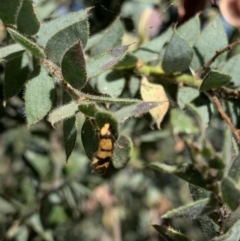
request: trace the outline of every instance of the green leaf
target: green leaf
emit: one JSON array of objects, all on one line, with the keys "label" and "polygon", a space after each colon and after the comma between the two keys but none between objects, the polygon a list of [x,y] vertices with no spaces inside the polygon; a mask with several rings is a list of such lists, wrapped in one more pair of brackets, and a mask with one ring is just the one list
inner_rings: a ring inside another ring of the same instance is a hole
[{"label": "green leaf", "polygon": [[114,22],[115,23],[111,24],[101,38],[92,49],[91,51],[91,55],[97,55],[105,52],[117,46],[121,45],[123,34],[123,27],[118,17]]},{"label": "green leaf", "polygon": [[184,133],[188,134],[197,133],[200,131],[194,123],[192,119],[185,113],[179,109],[172,109],[171,112],[171,122],[173,129],[173,131],[175,134]]},{"label": "green leaf", "polygon": [[73,117],[78,111],[78,103],[74,102],[70,102],[70,103],[63,105],[52,110],[48,117],[48,121],[50,122],[53,127],[54,125],[54,124],[62,120]]},{"label": "green leaf", "polygon": [[[235,159],[240,153],[240,147],[239,143],[237,139],[234,135],[232,135],[231,142],[231,155],[232,159]],[[230,163],[229,165],[231,165]]]},{"label": "green leaf", "polygon": [[240,54],[236,55],[231,58],[224,63],[221,69],[221,71],[228,74],[232,77],[231,82],[233,83],[234,87],[240,87],[240,78],[239,80],[240,72]]},{"label": "green leaf", "polygon": [[177,98],[178,104],[182,110],[183,109],[184,109],[186,103],[190,103],[191,102],[198,97],[199,97],[200,93],[199,90],[196,89],[191,87],[184,87],[179,89]]},{"label": "green leaf", "polygon": [[112,158],[112,162],[113,166],[117,169],[120,169],[126,166],[126,165],[130,159],[131,155],[132,147],[132,142],[129,137],[122,135],[121,135],[118,140],[114,143],[114,148]]},{"label": "green leaf", "polygon": [[208,191],[207,191],[204,189],[191,184],[189,184],[189,191],[190,189],[191,196],[194,202],[195,201],[200,200],[210,196],[211,193]]},{"label": "green leaf", "polygon": [[86,119],[82,127],[81,132],[81,138],[83,146],[84,149],[87,156],[91,161],[93,157],[97,150],[98,146],[99,139],[96,128],[93,124],[89,119]]},{"label": "green leaf", "polygon": [[128,88],[131,95],[133,97],[136,95],[140,88],[140,79],[135,76],[131,76],[129,81],[128,84]]},{"label": "green leaf", "polygon": [[217,236],[218,234],[219,236],[219,230],[220,232],[219,226],[211,219],[207,216],[202,216],[204,217],[199,217],[198,220],[200,222],[201,228],[203,233],[207,239],[208,240],[209,240]]},{"label": "green leaf", "polygon": [[190,112],[194,111],[197,118],[197,116],[201,117],[200,119],[200,123],[204,130],[208,124],[214,109],[213,105],[205,95],[200,93],[199,90],[195,89],[191,87],[184,87],[179,89],[177,97],[177,101],[181,109],[185,109],[183,108],[185,107],[190,110]]},{"label": "green leaf", "polygon": [[88,39],[89,31],[89,25],[87,20],[87,16],[86,15],[85,19],[75,22],[70,25],[69,25],[64,28],[62,28],[51,37],[46,44],[46,46],[45,51],[48,57],[49,58],[58,65],[62,65],[61,64],[63,57],[67,50],[77,42],[80,41],[82,45],[84,48],[86,44]]},{"label": "green leaf", "polygon": [[19,56],[20,55],[22,55],[25,50],[25,48],[24,48],[19,44],[13,44],[0,48],[0,63],[13,59]]},{"label": "green leaf", "polygon": [[77,136],[77,132],[76,117],[74,116],[69,119],[65,119],[63,122],[63,130],[64,144],[66,156],[66,162],[70,156],[72,152],[75,147],[76,140]]},{"label": "green leaf", "polygon": [[5,0],[1,0],[0,3],[0,18],[3,22],[5,24],[14,24],[16,23],[16,19],[19,11],[23,2],[23,0],[10,0],[12,1]]},{"label": "green leaf", "polygon": [[126,53],[128,49],[129,45],[124,45],[126,46],[122,46],[116,47],[107,51],[107,52],[91,57],[87,63],[87,73],[88,79],[99,75],[110,69],[115,65],[123,58]]},{"label": "green leaf", "polygon": [[[82,22],[86,21],[90,10],[89,8],[87,9],[72,13],[70,13],[41,25],[40,32],[39,30],[37,42],[44,48],[46,47],[48,41],[55,35],[62,31],[69,31],[70,34],[69,39],[72,39],[74,36],[78,38],[70,44],[69,43],[69,47],[73,44],[80,40],[82,40],[82,45],[85,46],[87,39],[86,40],[83,32],[83,39],[81,39],[81,35],[82,29],[81,31]],[[60,42],[64,41],[64,39],[60,39]],[[66,50],[65,48],[64,53]]]},{"label": "green leaf", "polygon": [[29,72],[29,60],[27,56],[28,55],[21,55],[9,61],[8,61],[5,68],[4,90],[4,99],[7,100],[18,93],[23,87],[24,83],[28,80],[27,79]]},{"label": "green leaf", "polygon": [[129,53],[127,53],[124,57],[119,63],[114,66],[114,69],[121,70],[131,69],[135,67],[138,60],[135,56]]},{"label": "green leaf", "polygon": [[[203,157],[206,159],[209,166],[209,167],[217,169],[224,169],[225,166],[223,162],[222,157],[221,159],[218,153],[216,153],[216,152],[210,144],[211,143],[206,142],[204,144],[203,142],[203,147],[201,151],[200,151]],[[194,149],[194,146],[191,147]]]},{"label": "green leaf", "polygon": [[77,89],[81,89],[86,83],[87,78],[86,73],[86,66],[83,49],[81,43],[82,42],[77,41],[79,42],[73,44],[66,52],[63,57],[62,63],[61,64],[62,74],[65,80],[69,83],[75,88]]},{"label": "green leaf", "polygon": [[217,199],[212,195],[212,196],[196,201],[186,205],[180,207],[169,211],[162,216],[162,218],[185,217],[183,218],[186,218],[195,219],[204,215],[212,212],[216,207],[218,203]]},{"label": "green leaf", "polygon": [[206,91],[217,88],[221,87],[228,84],[230,82],[231,78],[231,76],[224,73],[218,72],[220,71],[210,70],[204,78],[202,83],[200,87],[200,91]]},{"label": "green leaf", "polygon": [[28,126],[29,128],[32,124],[36,123],[46,116],[47,114],[50,110],[55,99],[55,92],[54,83],[52,79],[48,74],[48,73],[44,67],[42,67],[39,73],[30,79],[26,85],[25,100],[26,115]]},{"label": "green leaf", "polygon": [[210,241],[236,241],[240,240],[240,220],[238,220],[228,231],[227,233],[213,239]]},{"label": "green leaf", "polygon": [[160,54],[164,47],[171,37],[173,33],[171,28],[169,28],[169,29],[159,36],[160,37],[155,38],[146,44],[140,47],[135,51],[133,53],[138,59],[146,63],[146,62],[157,61],[158,63],[161,62],[162,58],[161,58]]},{"label": "green leaf", "polygon": [[33,35],[37,33],[40,27],[40,23],[39,20],[38,20],[33,8],[33,4],[32,0],[23,0],[23,3],[19,12],[17,19],[17,29],[22,33],[28,35]]},{"label": "green leaf", "polygon": [[170,227],[168,227],[161,225],[162,226],[158,225],[152,225],[159,233],[159,234],[163,237],[168,241],[195,241],[189,238],[177,231]]},{"label": "green leaf", "polygon": [[[188,44],[192,47],[197,40],[200,34],[200,24],[199,15],[197,15],[195,16],[186,22],[177,29],[177,33],[184,39],[188,42]],[[190,33],[192,34],[189,34]]]},{"label": "green leaf", "polygon": [[153,162],[153,163],[146,165],[149,167],[159,171],[164,172],[175,175],[192,184],[205,188],[207,187],[207,182],[199,171],[190,164],[189,163],[185,163],[181,166],[172,166],[168,165],[158,162]]},{"label": "green leaf", "polygon": [[48,219],[51,224],[54,224],[59,225],[63,223],[66,223],[68,220],[68,216],[65,211],[64,207],[61,205],[54,205],[50,213],[49,214]]},{"label": "green leaf", "polygon": [[225,177],[222,181],[221,186],[222,191],[222,195],[224,200],[231,209],[234,210],[239,206],[240,202],[240,191],[237,184],[233,179],[229,177]]},{"label": "green leaf", "polygon": [[222,229],[225,234],[240,218],[240,206],[238,206],[238,208],[234,211],[232,211],[229,216],[230,217],[227,217],[224,221],[222,225],[223,228]]},{"label": "green leaf", "polygon": [[100,93],[110,95],[111,97],[115,97],[119,96],[122,92],[125,85],[125,80],[123,75],[122,72],[120,72],[113,70],[114,71],[110,70],[105,72],[98,77],[97,83],[97,87]]},{"label": "green leaf", "polygon": [[96,113],[100,111],[100,109],[98,109],[94,103],[85,102],[81,102],[78,107],[79,111],[81,112],[88,117],[95,117]]},{"label": "green leaf", "polygon": [[10,28],[7,28],[7,30],[15,41],[22,45],[22,46],[28,50],[35,56],[40,58],[44,58],[45,56],[45,55],[42,49],[36,44],[29,39],[24,36],[15,30]]},{"label": "green leaf", "polygon": [[123,123],[128,119],[132,117],[138,117],[149,112],[149,110],[158,106],[162,104],[163,103],[157,102],[148,102],[140,101],[139,103],[133,104],[126,107],[123,107],[119,110],[115,112],[115,114],[117,118],[120,123]]},{"label": "green leaf", "polygon": [[192,59],[193,53],[191,48],[187,41],[180,37],[177,32],[174,32],[166,48],[166,49],[162,63],[162,67],[163,69],[166,73],[170,73],[181,72],[187,69],[188,69]]},{"label": "green leaf", "polygon": [[238,183],[238,182],[240,178],[240,155],[238,155],[233,162],[229,171],[228,176],[229,177],[233,179],[234,181]]},{"label": "green leaf", "polygon": [[100,31],[102,32],[99,32],[93,35],[92,34],[88,40],[87,44],[85,48],[85,51],[87,51],[91,49],[93,47],[99,42],[100,42],[101,39],[104,35],[105,34],[104,31]]},{"label": "green leaf", "polygon": [[[199,69],[201,67],[214,56],[216,52],[225,47],[229,44],[227,38],[226,33],[221,20],[219,16],[218,16],[210,22],[207,26],[202,32],[196,43],[193,48],[194,50],[194,55],[192,60],[191,67],[195,70]],[[223,57],[227,55],[224,55],[220,57]],[[217,37],[217,42],[216,39],[216,35]]]}]

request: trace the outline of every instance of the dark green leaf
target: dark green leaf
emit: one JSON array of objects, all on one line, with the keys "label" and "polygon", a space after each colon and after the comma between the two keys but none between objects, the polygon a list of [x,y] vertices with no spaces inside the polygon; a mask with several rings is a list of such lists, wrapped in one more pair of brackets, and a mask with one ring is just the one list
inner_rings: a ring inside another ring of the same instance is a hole
[{"label": "dark green leaf", "polygon": [[22,88],[24,84],[27,80],[27,78],[29,71],[29,61],[27,56],[25,55],[21,55],[7,62],[5,69],[4,89],[4,99],[7,100],[18,93]]},{"label": "dark green leaf", "polygon": [[82,46],[83,48],[86,44],[88,39],[89,31],[89,27],[87,19],[87,15],[86,18],[82,20],[67,26],[67,27],[63,28],[53,35],[46,44],[46,46],[45,51],[48,57],[49,58],[54,62],[59,65],[61,65],[62,60],[65,53],[68,49],[76,43],[76,42],[81,41]]},{"label": "dark green leaf", "polygon": [[96,113],[99,111],[100,111],[96,106],[94,103],[85,102],[81,102],[78,107],[79,111],[83,113],[85,115],[89,117],[95,117]]},{"label": "dark green leaf", "polygon": [[238,155],[233,162],[229,171],[228,176],[229,177],[233,179],[234,181],[238,183],[240,178],[240,155]]},{"label": "dark green leaf", "polygon": [[237,185],[234,180],[229,177],[225,177],[222,181],[221,185],[222,191],[222,195],[224,200],[232,210],[234,210],[239,206],[240,202],[240,191]]},{"label": "dark green leaf", "polygon": [[44,67],[42,67],[40,73],[29,80],[26,86],[25,99],[26,116],[28,125],[28,127],[45,117],[50,110],[55,99],[55,92],[54,83],[52,79],[48,74],[48,73]]},{"label": "dark green leaf", "polygon": [[149,167],[157,170],[160,171],[168,173],[173,174],[192,184],[205,188],[207,187],[207,182],[204,178],[202,174],[190,164],[186,163],[179,167],[175,166],[172,166],[157,162],[154,162],[148,165]]},{"label": "dark green leaf", "polygon": [[152,225],[159,233],[159,234],[163,237],[168,241],[195,241],[189,238],[177,231],[170,227],[168,227],[161,225],[162,226],[158,225]]},{"label": "dark green leaf", "polygon": [[64,144],[66,156],[66,162],[70,156],[72,152],[75,147],[76,140],[77,134],[77,128],[76,121],[76,117],[72,117],[69,119],[65,119],[63,122],[63,128]]},{"label": "dark green leaf", "polygon": [[194,202],[195,201],[200,200],[210,196],[210,192],[205,190],[206,189],[201,188],[191,184],[189,184],[189,188],[191,195],[191,196]]},{"label": "dark green leaf", "polygon": [[40,23],[38,20],[33,8],[33,4],[32,0],[23,0],[23,3],[19,12],[17,19],[17,27],[20,32],[27,35],[33,35],[37,33],[40,27]]},{"label": "dark green leaf", "polygon": [[207,91],[213,89],[218,88],[222,86],[226,85],[230,82],[231,78],[231,76],[224,73],[218,72],[220,71],[210,70],[204,78],[202,83],[200,87],[200,91]]},{"label": "dark green leaf", "polygon": [[88,79],[99,75],[110,69],[115,65],[123,58],[126,53],[128,49],[129,45],[125,45],[125,46],[116,47],[107,51],[107,52],[96,55],[90,58],[90,59],[87,63],[87,73]]},{"label": "dark green leaf", "polygon": [[97,150],[98,146],[99,138],[98,136],[96,127],[93,124],[89,119],[86,119],[82,127],[81,134],[81,138],[84,150],[89,159],[92,160],[93,157]]},{"label": "dark green leaf", "polygon": [[5,24],[16,24],[16,19],[19,11],[23,2],[23,0],[10,0],[12,1],[5,0],[1,0],[0,3],[0,18],[3,22]]},{"label": "dark green leaf", "polygon": [[14,40],[20,44],[25,48],[30,51],[33,55],[40,58],[44,58],[45,56],[45,55],[42,49],[36,44],[32,41],[21,34],[15,30],[10,28],[7,28],[8,31]]},{"label": "dark green leaf", "polygon": [[130,68],[130,69],[135,67],[138,60],[135,56],[129,53],[127,53],[124,57],[119,63],[114,66],[114,70],[115,69],[121,70],[128,69]]},{"label": "dark green leaf", "polygon": [[189,68],[190,63],[192,59],[193,53],[191,48],[189,44],[175,32],[174,32],[172,37],[166,48],[166,49],[163,60],[162,65],[163,70],[167,73],[170,73],[181,72]]},{"label": "dark green leaf", "polygon": [[204,217],[199,217],[198,220],[200,222],[201,228],[203,233],[207,239],[208,240],[209,240],[217,236],[218,234],[219,236],[219,226],[211,219],[207,216],[202,216]]},{"label": "dark green leaf", "polygon": [[127,136],[121,135],[118,140],[114,143],[114,149],[112,157],[112,162],[113,166],[117,169],[120,169],[124,167],[130,159],[131,155],[132,147],[132,142]]},{"label": "dark green leaf", "polygon": [[77,41],[79,42],[73,44],[66,52],[63,57],[62,63],[61,64],[62,74],[65,80],[69,83],[75,88],[77,89],[81,89],[86,83],[87,78],[86,73],[86,66],[83,49],[81,43],[82,42]]}]

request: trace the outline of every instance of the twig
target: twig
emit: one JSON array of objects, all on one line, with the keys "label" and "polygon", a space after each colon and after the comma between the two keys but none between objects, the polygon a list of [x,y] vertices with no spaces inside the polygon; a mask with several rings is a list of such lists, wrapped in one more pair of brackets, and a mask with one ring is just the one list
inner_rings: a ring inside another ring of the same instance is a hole
[{"label": "twig", "polygon": [[219,112],[221,116],[226,122],[235,136],[238,141],[239,143],[240,141],[239,131],[235,128],[235,127],[232,122],[230,118],[225,112],[218,98],[213,91],[208,91],[209,95],[211,96],[212,100]]},{"label": "twig", "polygon": [[240,99],[240,91],[236,89],[231,89],[227,87],[221,87],[221,88],[214,90],[214,92],[219,94],[221,97],[222,98],[227,98]]},{"label": "twig", "polygon": [[209,69],[211,65],[219,56],[225,52],[230,50],[237,45],[240,44],[240,39],[239,39],[235,41],[224,48],[218,51],[216,51],[215,55],[200,69],[199,69],[196,74],[200,79],[201,77],[206,71],[207,70]]}]

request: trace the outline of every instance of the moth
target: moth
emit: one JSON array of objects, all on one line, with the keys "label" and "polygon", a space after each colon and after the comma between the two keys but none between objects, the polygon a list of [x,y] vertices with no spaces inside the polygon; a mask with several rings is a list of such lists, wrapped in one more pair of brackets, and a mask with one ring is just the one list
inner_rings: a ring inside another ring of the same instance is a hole
[{"label": "moth", "polygon": [[108,169],[109,168],[111,159],[113,152],[114,143],[115,139],[111,131],[111,128],[109,123],[107,123],[100,129],[99,134],[99,139],[98,148],[96,153],[93,158],[91,163],[91,167],[93,171],[99,174],[105,174]]}]

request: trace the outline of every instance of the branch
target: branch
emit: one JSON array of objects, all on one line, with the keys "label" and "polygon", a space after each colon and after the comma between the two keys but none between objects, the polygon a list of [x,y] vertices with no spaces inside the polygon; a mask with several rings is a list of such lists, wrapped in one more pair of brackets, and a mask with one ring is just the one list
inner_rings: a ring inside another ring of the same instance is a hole
[{"label": "branch", "polygon": [[235,136],[239,143],[240,143],[240,138],[238,129],[236,129],[232,122],[230,118],[225,112],[218,98],[213,91],[208,91],[209,95],[210,95],[212,100],[221,116],[226,122]]}]

